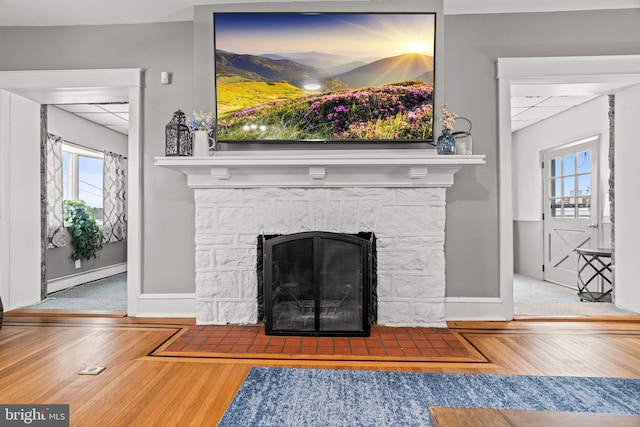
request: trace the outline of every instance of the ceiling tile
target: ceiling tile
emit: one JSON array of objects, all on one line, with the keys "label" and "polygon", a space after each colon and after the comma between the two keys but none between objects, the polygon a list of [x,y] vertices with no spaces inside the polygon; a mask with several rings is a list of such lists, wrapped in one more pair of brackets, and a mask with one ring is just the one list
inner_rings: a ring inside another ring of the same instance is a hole
[{"label": "ceiling tile", "polygon": [[119,104],[100,104],[100,107],[107,111],[115,113],[129,113],[129,105],[127,104],[117,103]]},{"label": "ceiling tile", "polygon": [[569,106],[560,106],[556,107],[536,107],[530,108],[517,115],[512,118],[518,120],[541,120],[547,118],[551,116],[559,113],[571,107]]},{"label": "ceiling tile", "polygon": [[55,106],[66,111],[74,113],[104,113],[104,110],[98,106],[93,104],[70,104],[62,105],[58,104]]},{"label": "ceiling tile", "polygon": [[106,127],[123,134],[128,135],[129,126],[120,126],[108,125]]},{"label": "ceiling tile", "polygon": [[540,120],[531,120],[527,121],[523,120],[524,121],[512,121],[511,124],[511,131],[514,132],[522,129],[533,124],[538,122]]},{"label": "ceiling tile", "polygon": [[511,117],[513,117],[528,109],[528,107],[517,107],[513,108],[512,106],[511,111]]},{"label": "ceiling tile", "polygon": [[77,115],[86,119],[97,123],[103,125],[128,125],[128,121],[116,115],[110,113],[106,113],[77,113]]},{"label": "ceiling tile", "polygon": [[523,96],[521,97],[517,96],[511,98],[511,107],[530,107],[538,104],[543,101],[548,97],[544,96]]},{"label": "ceiling tile", "polygon": [[73,104],[55,104],[56,107],[72,113],[78,116],[126,135],[128,134],[129,120],[129,103],[114,102],[101,104],[97,103]]},{"label": "ceiling tile", "polygon": [[542,107],[565,106],[573,106],[581,104],[590,100],[596,97],[595,95],[586,95],[584,96],[553,96],[536,105],[536,107]]}]

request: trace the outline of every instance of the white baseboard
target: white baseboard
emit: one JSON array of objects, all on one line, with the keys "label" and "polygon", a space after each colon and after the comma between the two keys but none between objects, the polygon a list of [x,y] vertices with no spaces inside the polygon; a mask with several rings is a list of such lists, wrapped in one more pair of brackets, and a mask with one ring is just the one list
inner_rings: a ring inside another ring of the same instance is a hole
[{"label": "white baseboard", "polygon": [[80,273],[49,280],[47,282],[47,290],[48,294],[70,288],[85,283],[105,278],[117,274],[122,273],[127,271],[127,263],[125,262]]},{"label": "white baseboard", "polygon": [[[136,317],[153,317],[164,318],[168,317],[185,318],[195,318],[196,306],[195,294],[141,294],[138,299],[138,311],[130,314]],[[445,300],[446,320],[473,320],[477,321],[486,320],[513,320],[505,318],[502,298],[464,297],[447,297]]]},{"label": "white baseboard", "polygon": [[195,293],[156,294],[140,294],[137,300],[137,309],[135,313],[130,313],[129,315],[137,317],[179,318],[195,318],[196,308],[196,302]]},{"label": "white baseboard", "polygon": [[445,300],[446,321],[463,320],[477,321],[490,320],[503,321],[508,320],[504,314],[505,309],[501,298],[497,297],[446,297]]},{"label": "white baseboard", "polygon": [[[138,312],[129,314],[136,317],[157,317],[195,318],[196,306],[195,293],[186,294],[143,294],[138,297]],[[457,320],[473,320],[477,321],[488,320],[513,320],[505,318],[502,298],[464,297],[447,297],[445,300],[446,320],[450,321]]]}]

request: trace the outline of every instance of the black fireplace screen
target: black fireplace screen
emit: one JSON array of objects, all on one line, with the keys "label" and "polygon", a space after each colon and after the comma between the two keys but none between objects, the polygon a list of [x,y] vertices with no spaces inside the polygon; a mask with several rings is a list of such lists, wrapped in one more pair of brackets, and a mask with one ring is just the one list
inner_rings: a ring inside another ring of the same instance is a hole
[{"label": "black fireplace screen", "polygon": [[358,236],[323,232],[306,232],[267,239],[263,241],[264,263],[264,301],[266,334],[285,335],[368,336],[370,322],[372,242]]}]

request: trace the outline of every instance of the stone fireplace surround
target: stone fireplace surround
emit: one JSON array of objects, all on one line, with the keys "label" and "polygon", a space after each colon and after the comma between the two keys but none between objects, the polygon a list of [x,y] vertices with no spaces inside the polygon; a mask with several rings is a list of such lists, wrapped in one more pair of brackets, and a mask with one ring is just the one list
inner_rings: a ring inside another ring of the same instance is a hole
[{"label": "stone fireplace surround", "polygon": [[378,149],[374,150],[322,150],[219,152],[210,157],[157,157],[156,165],[180,170],[187,175],[187,185],[194,189],[195,221],[196,323],[201,324],[256,324],[258,317],[256,264],[257,256],[257,237],[262,234],[288,234],[306,231],[324,231],[342,233],[372,232],[377,236],[378,324],[389,326],[445,326],[445,254],[446,188],[453,185],[453,176],[463,165],[484,164],[484,155],[436,155],[433,150],[411,149]]}]

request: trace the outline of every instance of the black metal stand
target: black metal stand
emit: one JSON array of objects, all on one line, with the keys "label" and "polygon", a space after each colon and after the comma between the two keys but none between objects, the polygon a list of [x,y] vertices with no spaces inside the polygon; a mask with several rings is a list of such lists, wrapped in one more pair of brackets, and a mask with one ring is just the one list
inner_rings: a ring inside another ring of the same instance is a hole
[{"label": "black metal stand", "polygon": [[[589,249],[579,248],[575,250],[578,254],[578,295],[581,301],[600,302],[611,302],[613,290],[611,260],[612,250],[604,248],[594,249]],[[596,278],[601,278],[602,281],[599,287],[599,291],[590,291],[588,287]],[[611,289],[604,291],[604,281],[611,285]],[[592,273],[588,278],[582,277],[588,273]],[[590,269],[586,270],[589,266]]]}]

